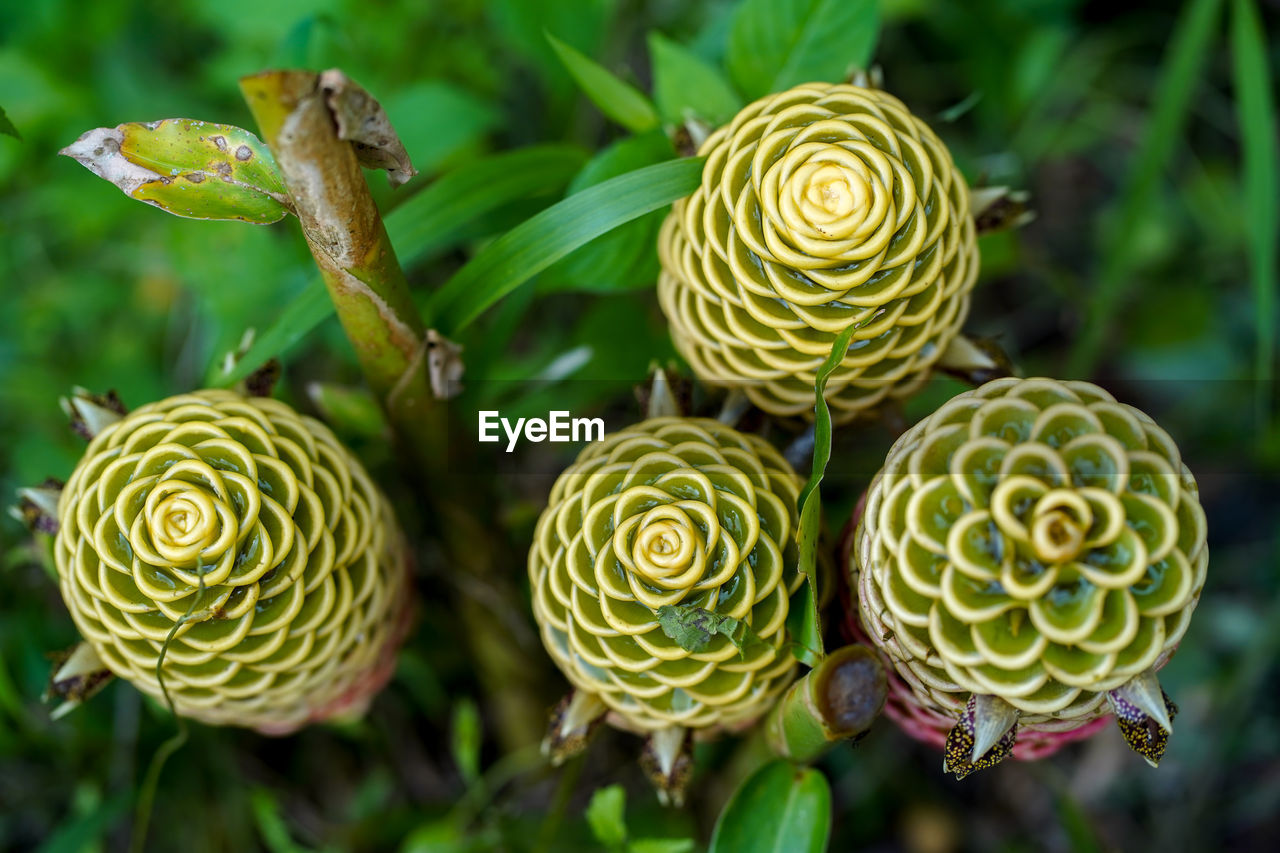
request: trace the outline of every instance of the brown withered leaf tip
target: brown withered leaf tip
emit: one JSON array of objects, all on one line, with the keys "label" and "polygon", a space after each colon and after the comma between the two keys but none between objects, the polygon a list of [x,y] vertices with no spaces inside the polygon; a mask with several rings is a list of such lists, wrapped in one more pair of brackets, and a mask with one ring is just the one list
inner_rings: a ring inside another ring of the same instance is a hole
[{"label": "brown withered leaf tip", "polygon": [[960,718],[948,734],[944,747],[944,771],[952,773],[957,780],[962,779],[973,772],[995,766],[1011,755],[1017,734],[1017,724],[1013,725],[1000,740],[975,762],[972,758],[975,740],[976,697],[971,695]]},{"label": "brown withered leaf tip", "polygon": [[82,703],[96,694],[114,678],[114,674],[105,668],[82,671],[60,679],[57,676],[74,654],[80,649],[80,644],[59,652],[51,652],[48,656],[52,663],[49,682],[44,695],[45,702],[55,698],[74,703]]},{"label": "brown withered leaf tip", "polygon": [[[28,490],[20,490],[20,500],[11,512],[30,532],[53,536],[57,534],[59,526],[57,516],[23,493]],[[50,477],[32,491],[49,493],[49,499],[56,505],[56,494],[62,490],[65,483],[59,479]]]},{"label": "brown withered leaf tip", "polygon": [[685,125],[680,125],[674,129],[672,140],[673,145],[679,157],[691,157],[696,155],[697,151],[697,146],[689,129]]},{"label": "brown withered leaf tip", "polygon": [[1035,218],[1029,202],[1029,194],[1023,191],[1016,191],[1003,187],[975,188],[975,226],[979,234],[988,234],[1003,230],[1020,227]]},{"label": "brown withered leaf tip", "polygon": [[257,397],[270,397],[276,385],[282,374],[282,366],[278,358],[272,358],[245,378],[244,384],[247,395]]},{"label": "brown withered leaf tip", "polygon": [[642,770],[656,788],[660,801],[665,805],[681,807],[685,799],[685,793],[693,772],[693,762],[690,746],[690,732],[685,730],[677,752],[671,760],[669,768],[664,767],[665,762],[655,746],[655,739],[651,737],[645,743],[639,762]]},{"label": "brown withered leaf tip", "polygon": [[543,753],[549,757],[553,765],[558,765],[583,751],[604,719],[604,715],[598,716],[586,724],[565,730],[565,721],[575,694],[571,692],[560,700],[552,710],[542,748]]},{"label": "brown withered leaf tip", "polygon": [[333,69],[321,73],[320,86],[337,127],[339,138],[350,141],[362,165],[368,168],[387,170],[392,187],[400,186],[418,173],[412,165],[408,153],[380,103],[361,87],[339,70]]},{"label": "brown withered leaf tip", "polygon": [[[127,414],[128,410],[121,400],[114,388],[103,394],[95,394],[84,392],[78,392],[76,396],[92,404],[122,416]],[[87,441],[91,441],[95,434],[83,417],[72,406],[70,414],[70,428],[79,436]]]},{"label": "brown withered leaf tip", "polygon": [[[968,368],[939,363],[939,370],[973,387],[978,387],[999,378],[1014,376],[1015,372],[1012,361],[1003,347],[996,338],[976,337],[968,336],[964,339],[976,350],[977,354],[989,361],[989,365],[976,363]],[[960,342],[958,337],[953,346]]]},{"label": "brown withered leaf tip", "polygon": [[[670,368],[663,369],[669,393],[674,400],[680,415],[687,415],[693,412],[693,395],[694,389],[692,380],[675,372]],[[634,396],[642,412],[648,412],[653,393],[653,386],[656,371],[651,368],[649,377],[645,382],[634,387]]]}]

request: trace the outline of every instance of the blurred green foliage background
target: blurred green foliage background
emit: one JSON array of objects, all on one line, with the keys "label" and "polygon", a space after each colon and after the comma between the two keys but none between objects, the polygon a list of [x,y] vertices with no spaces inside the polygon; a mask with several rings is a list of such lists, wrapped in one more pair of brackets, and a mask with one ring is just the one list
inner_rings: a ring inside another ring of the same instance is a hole
[{"label": "blurred green foliage background", "polygon": [[[999,340],[1025,375],[1093,378],[1162,421],[1199,477],[1210,522],[1211,572],[1197,618],[1161,682],[1182,707],[1170,751],[1157,773],[1130,754],[1112,730],[1036,765],[1006,764],[958,783],[943,778],[939,757],[882,722],[857,749],[841,748],[822,763],[835,789],[834,849],[937,850],[1261,849],[1280,832],[1280,584],[1280,441],[1274,391],[1275,268],[1274,117],[1265,108],[1277,61],[1275,4],[1220,0],[1115,4],[1077,0],[886,0],[875,58],[888,88],[939,131],[970,181],[1029,189],[1038,218],[1028,227],[982,239],[983,270],[968,330]],[[728,0],[409,0],[49,2],[0,5],[0,104],[22,138],[0,137],[0,495],[70,471],[83,444],[67,430],[56,400],[74,385],[116,390],[133,406],[200,385],[248,327],[266,328],[314,276],[295,222],[272,227],[182,220],[133,202],[56,152],[89,128],[179,115],[253,127],[235,80],[269,66],[339,67],[382,100],[422,175],[396,193],[370,175],[381,208],[390,212],[450,169],[490,154],[539,143],[567,144],[585,166],[570,185],[499,208],[412,267],[409,278],[424,299],[487,240],[574,189],[674,154],[662,135],[628,137],[583,97],[544,37],[544,28],[648,92],[654,31],[719,66],[737,4]],[[449,595],[470,594],[434,544],[420,543],[421,616],[395,680],[363,722],[278,739],[197,726],[163,775],[150,834],[155,850],[338,850],[595,849],[583,808],[597,787],[622,782],[632,836],[705,839],[744,764],[732,741],[701,747],[690,809],[660,810],[632,762],[639,741],[606,731],[586,759],[552,772],[531,748],[510,750],[458,637]],[[119,683],[57,724],[39,700],[50,669],[45,654],[76,641],[52,580],[22,527],[0,520],[0,849],[102,850],[126,843],[134,794],[151,755],[175,727],[168,715]],[[513,410],[611,413],[614,428],[641,416],[632,394],[651,362],[674,358],[654,295],[656,213],[562,261],[510,296],[463,334],[473,401],[496,398]],[[543,445],[493,470],[461,470],[455,481],[426,488],[468,488],[488,476],[502,496],[490,522],[520,585],[533,521],[554,475],[576,449]],[[828,526],[836,533],[894,437],[885,422],[840,431],[826,486]],[[351,350],[333,319],[284,353],[282,395],[305,407],[309,381],[360,384]],[[407,496],[382,441],[366,436],[358,446],[389,490]],[[962,387],[942,378],[906,408],[912,421]],[[547,704],[565,688],[548,669]],[[528,612],[508,616],[530,638]]]}]

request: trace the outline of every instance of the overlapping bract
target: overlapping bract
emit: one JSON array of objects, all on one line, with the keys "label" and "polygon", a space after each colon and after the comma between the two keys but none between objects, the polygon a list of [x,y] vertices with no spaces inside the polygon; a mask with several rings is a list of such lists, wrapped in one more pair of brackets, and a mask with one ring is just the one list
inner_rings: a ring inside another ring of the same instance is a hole
[{"label": "overlapping bract", "polygon": [[1183,636],[1204,583],[1207,561],[1205,519],[1195,481],[1171,439],[1150,418],[1089,383],[1002,379],[957,396],[898,439],[870,490],[852,554],[863,630],[889,657],[921,706],[957,719],[970,695],[998,696],[1020,711],[1019,726],[1046,731],[1074,729],[1107,712],[1107,692],[1162,664]]},{"label": "overlapping bract", "polygon": [[674,206],[661,231],[659,296],[677,347],[703,381],[741,387],[757,406],[773,414],[812,417],[815,375],[841,331],[856,326],[852,345],[829,381],[827,395],[836,420],[846,420],[889,396],[907,395],[920,384],[963,322],[979,263],[967,186],[938,137],[895,98],[871,87],[812,83],[757,100],[705,141],[699,153],[708,156],[700,189]]},{"label": "overlapping bract", "polygon": [[[578,690],[598,695],[627,728],[650,731],[675,726],[700,727],[746,723],[763,713],[793,676],[795,659],[784,646],[789,597],[801,583],[795,541],[799,479],[780,455],[764,441],[711,419],[654,418],[590,444],[557,481],[539,522],[529,561],[534,611],[549,653]],[[664,633],[656,613],[664,604],[701,608],[744,621],[761,641],[744,643],[741,653],[726,634],[715,634],[703,651],[688,651]]]},{"label": "overlapping bract", "polygon": [[333,714],[356,711],[389,677],[408,611],[406,550],[389,504],[360,465],[326,426],[278,401],[223,391],[200,391],[141,407],[96,434],[61,495],[56,553],[62,595],[79,630],[112,671],[158,699],[163,695],[156,671],[162,645],[179,622],[163,661],[164,684],[178,713],[211,723],[243,725],[278,734]]}]

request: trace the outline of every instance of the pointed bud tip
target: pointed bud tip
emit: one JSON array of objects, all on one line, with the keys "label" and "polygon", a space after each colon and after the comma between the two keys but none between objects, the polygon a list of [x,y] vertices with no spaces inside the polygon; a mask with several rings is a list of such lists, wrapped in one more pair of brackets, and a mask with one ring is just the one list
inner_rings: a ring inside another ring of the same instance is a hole
[{"label": "pointed bud tip", "polygon": [[112,680],[114,675],[105,665],[94,648],[88,642],[81,642],[72,649],[52,655],[54,665],[45,694],[45,702],[57,697],[65,701],[53,711],[58,716],[63,715],[93,696]]},{"label": "pointed bud tip", "polygon": [[568,759],[582,752],[604,718],[607,708],[596,694],[576,690],[566,696],[553,708],[549,720],[547,732],[541,744],[542,755],[548,757],[553,766],[558,766]]},{"label": "pointed bud tip", "polygon": [[110,390],[105,394],[93,394],[83,388],[75,387],[71,397],[60,398],[60,406],[69,418],[72,430],[86,440],[91,440],[104,429],[123,418],[127,413],[127,409],[114,390]]},{"label": "pointed bud tip", "polygon": [[1172,728],[1172,721],[1178,710],[1176,705],[1160,687],[1153,671],[1148,671],[1115,690],[1108,692],[1107,696],[1121,733],[1128,745],[1152,767],[1157,767],[1167,748]]},{"label": "pointed bud tip", "polygon": [[982,742],[992,739],[990,732],[1002,727],[1009,715],[997,702],[1012,708],[996,697],[982,697],[971,695],[962,714],[947,736],[944,746],[944,772],[951,772],[958,781],[975,771],[994,766],[1011,755],[1017,735],[1017,713],[1015,708],[1012,720],[999,736],[986,750],[976,751],[979,744],[978,726],[980,699],[982,700]]},{"label": "pointed bud tip", "polygon": [[659,800],[664,805],[679,807],[683,806],[686,787],[692,775],[693,765],[689,730],[681,726],[674,726],[654,732],[645,743],[640,759],[641,767],[656,789]]}]

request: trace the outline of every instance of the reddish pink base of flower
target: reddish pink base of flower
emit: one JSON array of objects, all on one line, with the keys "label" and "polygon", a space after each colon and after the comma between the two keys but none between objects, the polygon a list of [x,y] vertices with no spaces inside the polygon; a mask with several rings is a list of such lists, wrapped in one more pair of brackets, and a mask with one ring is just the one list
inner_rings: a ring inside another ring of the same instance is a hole
[{"label": "reddish pink base of flower", "polygon": [[373,699],[389,682],[395,671],[399,649],[408,635],[415,609],[410,571],[406,569],[401,602],[395,615],[396,625],[387,636],[374,664],[352,682],[345,691],[327,702],[312,709],[306,718],[297,722],[273,726],[259,726],[255,729],[262,734],[272,736],[290,735],[307,726],[316,723],[359,719],[366,713]]},{"label": "reddish pink base of flower", "polygon": [[[889,691],[883,712],[911,737],[941,750],[956,718],[923,706],[895,669],[891,660],[870,641],[859,623],[852,593],[848,586],[848,571],[856,530],[865,505],[866,497],[865,491],[842,534],[841,545],[841,562],[838,573],[843,587],[842,600],[851,604],[845,608],[844,630],[849,639],[876,649],[885,667]],[[1110,723],[1110,714],[1086,723],[1077,728],[1063,731],[1040,731],[1023,727],[1019,729],[1013,752],[1014,759],[1031,761],[1047,757],[1069,743],[1086,739]]]},{"label": "reddish pink base of flower", "polygon": [[[948,733],[957,721],[953,718],[921,706],[905,683],[886,662],[889,693],[884,709],[885,715],[894,721],[902,730],[915,739],[942,749]],[[1020,760],[1037,760],[1051,755],[1067,744],[1090,737],[1110,722],[1109,715],[1091,721],[1078,728],[1064,731],[1046,732],[1020,727],[1013,750],[1013,757]]]}]

